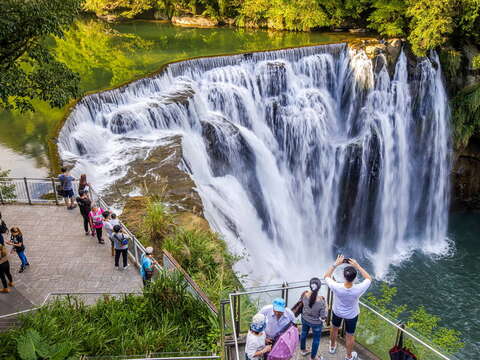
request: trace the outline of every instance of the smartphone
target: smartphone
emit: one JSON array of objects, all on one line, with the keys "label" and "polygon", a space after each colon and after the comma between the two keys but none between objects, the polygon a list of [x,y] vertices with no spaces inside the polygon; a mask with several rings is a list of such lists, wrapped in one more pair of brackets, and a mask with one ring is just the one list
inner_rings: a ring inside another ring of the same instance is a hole
[{"label": "smartphone", "polygon": [[343,263],[349,264],[350,263],[350,259],[348,258],[344,258]]}]

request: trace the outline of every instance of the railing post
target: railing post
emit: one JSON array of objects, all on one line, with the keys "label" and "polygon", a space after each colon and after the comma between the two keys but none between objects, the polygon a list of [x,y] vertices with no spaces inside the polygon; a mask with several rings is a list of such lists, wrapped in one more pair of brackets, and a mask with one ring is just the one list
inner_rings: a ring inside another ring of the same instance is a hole
[{"label": "railing post", "polygon": [[285,291],[286,283],[284,282],[282,283],[281,298],[285,300],[285,293],[286,293]]},{"label": "railing post", "polygon": [[327,289],[327,310],[328,308],[326,324],[327,326],[331,326],[332,311],[333,303],[332,291],[331,290],[328,286]]},{"label": "railing post", "polygon": [[28,187],[28,184],[27,179],[28,178],[24,177],[24,182],[27,196],[29,205],[31,205],[32,204],[30,194]]},{"label": "railing post", "polygon": [[288,286],[289,288],[289,286],[287,282],[285,282],[286,289],[285,290],[285,298],[286,306],[288,306],[289,292]]},{"label": "railing post", "polygon": [[55,199],[56,206],[57,205],[59,205],[59,203],[56,189],[55,184],[55,179],[52,177],[51,179],[52,187]]}]

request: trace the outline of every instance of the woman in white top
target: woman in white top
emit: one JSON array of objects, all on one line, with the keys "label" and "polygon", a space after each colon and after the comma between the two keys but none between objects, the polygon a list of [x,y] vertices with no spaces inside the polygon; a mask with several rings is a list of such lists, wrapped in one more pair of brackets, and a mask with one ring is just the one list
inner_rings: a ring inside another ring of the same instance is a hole
[{"label": "woman in white top", "polygon": [[253,317],[247,337],[245,346],[246,360],[261,360],[263,357],[263,355],[271,350],[271,345],[266,345],[266,335],[265,331],[266,325],[266,319],[265,315],[261,314],[257,314]]}]

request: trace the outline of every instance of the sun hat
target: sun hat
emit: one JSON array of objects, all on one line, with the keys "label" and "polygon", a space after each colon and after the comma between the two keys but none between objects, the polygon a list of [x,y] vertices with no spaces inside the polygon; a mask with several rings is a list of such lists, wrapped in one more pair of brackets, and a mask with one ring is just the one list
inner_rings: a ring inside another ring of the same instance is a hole
[{"label": "sun hat", "polygon": [[257,314],[253,316],[251,325],[250,326],[250,330],[251,330],[258,333],[263,332],[266,326],[266,317],[262,314]]},{"label": "sun hat", "polygon": [[274,298],[272,305],[273,303],[273,309],[274,311],[283,312],[285,311],[286,304],[284,299],[280,298],[276,298],[275,300]]},{"label": "sun hat", "polygon": [[145,249],[146,254],[152,254],[153,252],[153,247],[150,246]]}]

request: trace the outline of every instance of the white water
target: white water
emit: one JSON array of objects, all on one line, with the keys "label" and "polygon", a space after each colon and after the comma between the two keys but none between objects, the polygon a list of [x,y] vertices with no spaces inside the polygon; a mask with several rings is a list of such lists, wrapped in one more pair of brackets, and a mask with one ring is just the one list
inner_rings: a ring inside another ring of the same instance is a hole
[{"label": "white water", "polygon": [[77,105],[60,134],[60,148],[63,159],[77,159],[77,170],[87,172],[95,184],[106,185],[126,173],[126,164],[159,144],[166,135],[177,134],[183,135],[184,160],[197,186],[210,224],[223,235],[234,252],[249,254],[239,265],[239,270],[260,282],[303,279],[312,275],[320,275],[338,252],[370,260],[377,276],[385,276],[390,264],[399,262],[417,248],[429,253],[440,253],[447,248],[446,239],[450,160],[449,113],[438,58],[422,59],[407,71],[407,58],[401,53],[393,75],[389,75],[384,59],[377,57],[374,64],[362,51],[354,52],[342,44],[300,49],[188,61],[169,66],[163,74],[151,79],[144,79],[121,89],[88,96]]}]

